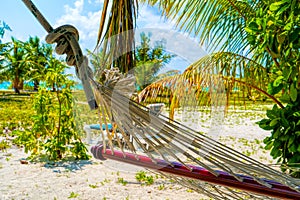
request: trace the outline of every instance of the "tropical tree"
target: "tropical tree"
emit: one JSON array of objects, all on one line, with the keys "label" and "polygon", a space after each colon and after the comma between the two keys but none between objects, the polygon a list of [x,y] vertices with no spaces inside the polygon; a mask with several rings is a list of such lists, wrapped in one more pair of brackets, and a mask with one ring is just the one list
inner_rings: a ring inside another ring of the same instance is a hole
[{"label": "tropical tree", "polygon": [[110,67],[110,65],[107,65],[107,58],[104,53],[102,49],[99,49],[96,53],[91,51],[92,50],[86,50],[89,57],[90,55],[90,61],[94,71],[95,71],[95,77],[99,77],[100,74],[103,69],[111,68]]},{"label": "tropical tree", "polygon": [[41,43],[39,38],[37,37],[30,37],[25,43],[24,47],[26,51],[26,55],[24,59],[25,59],[29,68],[29,69],[26,74],[27,78],[33,81],[34,81],[34,90],[37,91],[39,86],[40,81],[43,80],[46,73],[47,67],[48,62],[52,62],[47,59],[52,59],[52,54],[53,50],[51,45]]},{"label": "tropical tree", "polygon": [[144,32],[140,34],[141,40],[141,44],[137,47],[135,52],[136,66],[134,70],[136,79],[136,83],[138,88],[138,91],[140,91],[153,82],[158,79],[158,72],[163,68],[165,64],[169,63],[169,62],[174,55],[169,54],[165,52],[164,47],[163,41],[156,41],[156,42],[153,48],[151,48],[150,43],[150,35],[147,36]]},{"label": "tropical tree", "polygon": [[[141,44],[136,47],[134,56],[136,65],[134,69],[134,73],[136,80],[138,91],[140,91],[148,85],[156,80],[160,77],[158,73],[171,59],[174,55],[169,54],[165,51],[164,46],[164,41],[156,41],[153,48],[151,47],[150,40],[150,33],[148,36],[144,33],[140,33],[141,40]],[[100,72],[104,69],[108,69],[112,66],[107,64],[107,57],[102,49],[95,53],[89,50],[87,50],[88,55],[91,57],[90,61],[96,73],[95,76],[98,77]],[[168,76],[173,73],[169,72],[161,76]]]},{"label": "tropical tree", "polygon": [[[4,61],[5,57],[3,55],[4,52],[6,52],[7,46],[7,44],[2,44],[1,38],[2,39],[6,30],[10,30],[11,31],[10,27],[4,22],[1,23],[1,20],[0,22],[0,66],[3,61]],[[0,76],[0,81],[3,80],[2,76],[1,78]]]},{"label": "tropical tree", "polygon": [[[63,72],[67,66],[60,61],[55,58],[52,53],[53,49],[51,45],[41,43],[39,37],[30,37],[25,43],[14,38],[12,38],[12,42],[6,43],[6,48],[2,52],[3,59],[1,67],[1,81],[12,81],[14,90],[15,88],[16,93],[20,93],[20,89],[23,89],[23,81],[34,81],[34,90],[37,91],[41,80],[50,79],[46,75],[48,71],[53,72],[59,71],[59,73]],[[55,90],[55,86],[53,86],[53,90]]]},{"label": "tropical tree", "polygon": [[69,75],[64,75],[65,69],[70,68],[62,62],[51,55],[48,59],[46,73],[43,78],[46,82],[48,86],[52,88],[52,91],[56,91],[60,89],[63,85],[63,83],[67,83],[68,77]]},{"label": "tropical tree", "polygon": [[[34,98],[33,107],[35,112],[33,116],[32,115],[33,125],[31,129],[16,131],[18,136],[15,142],[18,144],[24,145],[25,151],[31,153],[30,159],[39,159],[44,158],[52,160],[73,159],[89,159],[89,155],[87,153],[87,149],[80,138],[81,131],[75,121],[76,112],[74,112],[75,104],[72,92],[72,88],[75,84],[75,82],[69,79],[69,75],[64,73],[65,66],[64,66],[56,59],[52,59],[52,66],[47,72],[45,77],[46,87],[40,87]],[[47,87],[53,87],[53,91],[48,90]]]},{"label": "tropical tree", "polygon": [[[299,95],[299,36],[299,5],[294,1],[281,1],[277,2],[273,1],[262,2],[250,1],[228,1],[224,0],[217,3],[208,1],[203,2],[189,1],[173,3],[161,1],[160,6],[166,16],[175,19],[181,29],[195,34],[200,37],[201,43],[205,44],[213,50],[218,49],[220,51],[207,57],[202,58],[191,66],[184,72],[183,80],[190,80],[190,86],[197,84],[204,85],[202,76],[198,73],[207,70],[214,71],[224,83],[227,95],[227,102],[229,102],[230,93],[234,87],[239,86],[241,90],[248,92],[255,91],[271,99],[275,102],[273,109],[267,112],[268,119],[265,119],[259,122],[260,127],[267,130],[272,130],[272,136],[265,138],[266,148],[272,150],[270,152],[274,159],[277,158],[285,172],[288,167],[288,172],[295,176],[299,176],[298,170],[291,169],[291,166],[295,167],[300,160],[300,155],[298,150],[300,146],[296,141],[298,141],[299,120],[298,113],[300,109],[298,97]],[[156,3],[154,0],[150,3]]]},{"label": "tropical tree", "polygon": [[27,71],[26,67],[26,63],[24,59],[26,53],[24,47],[24,43],[12,37],[12,41],[7,44],[7,48],[5,52],[2,52],[2,54],[5,58],[1,65],[0,74],[1,77],[5,80],[12,81],[12,84],[14,89],[16,93],[20,93],[20,89],[24,88],[23,87],[24,77]]}]

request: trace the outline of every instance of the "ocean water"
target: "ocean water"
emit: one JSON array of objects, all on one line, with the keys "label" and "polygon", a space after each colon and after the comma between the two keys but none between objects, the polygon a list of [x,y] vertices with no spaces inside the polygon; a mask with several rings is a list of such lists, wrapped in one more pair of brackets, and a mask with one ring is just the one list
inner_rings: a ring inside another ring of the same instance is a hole
[{"label": "ocean water", "polygon": [[[0,84],[0,90],[6,90],[11,89],[11,82],[6,81],[1,83]],[[76,85],[75,85],[74,89],[77,90],[83,90],[83,86],[82,84],[78,84]],[[26,85],[33,86],[33,82],[25,82],[24,84]],[[41,85],[43,85],[42,82]]]},{"label": "ocean water", "polygon": [[9,89],[9,88],[11,84],[12,83],[6,81],[1,83],[0,84],[0,90],[4,90]]}]

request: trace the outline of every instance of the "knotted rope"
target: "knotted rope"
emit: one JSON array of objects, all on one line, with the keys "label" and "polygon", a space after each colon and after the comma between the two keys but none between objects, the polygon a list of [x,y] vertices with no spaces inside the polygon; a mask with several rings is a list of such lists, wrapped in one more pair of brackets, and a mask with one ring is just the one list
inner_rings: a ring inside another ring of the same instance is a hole
[{"label": "knotted rope", "polygon": [[88,66],[88,62],[87,58],[83,55],[82,51],[78,42],[79,40],[79,35],[78,31],[74,26],[70,25],[64,25],[54,29],[52,27],[49,23],[37,8],[32,2],[31,0],[22,0],[24,3],[48,33],[46,37],[46,42],[50,44],[57,43],[57,45],[55,49],[57,54],[62,55],[63,53],[67,55],[66,59],[66,63],[71,66],[75,66],[76,72],[77,77],[81,79],[84,89],[87,100],[89,105],[91,109],[96,109],[97,106],[91,86],[89,82],[93,77],[93,72]]}]

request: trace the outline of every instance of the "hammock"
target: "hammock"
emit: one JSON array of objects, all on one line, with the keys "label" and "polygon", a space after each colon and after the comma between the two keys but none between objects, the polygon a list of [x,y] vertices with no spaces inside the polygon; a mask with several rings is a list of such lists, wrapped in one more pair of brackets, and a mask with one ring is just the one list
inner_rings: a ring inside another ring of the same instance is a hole
[{"label": "hammock", "polygon": [[[107,138],[104,138],[104,132],[102,132],[103,138],[103,144],[92,147],[92,152],[95,157],[103,160],[107,158],[129,163],[164,172],[186,177],[186,181],[183,177],[178,182],[216,199],[244,199],[247,197],[252,197],[264,199],[268,196],[280,198],[286,198],[295,199],[300,198],[300,194],[298,190],[299,181],[288,176],[234,150],[208,137],[162,115],[154,115],[149,112],[149,108],[145,107],[121,94],[118,89],[100,84],[91,79],[92,84],[95,89],[96,98],[98,102],[101,115],[100,122],[105,124],[110,123],[114,124],[112,134],[106,133]],[[129,138],[131,135],[135,141],[143,151],[138,153]],[[113,144],[114,134],[118,131],[123,135],[124,141],[121,141],[118,136],[115,139],[118,145]],[[148,152],[140,138],[146,141],[153,151]],[[220,186],[214,186],[201,183],[200,180]],[[245,192],[257,193],[266,196],[260,197]],[[128,83],[130,79],[119,80],[121,85],[129,85],[122,82],[126,80]],[[194,164],[195,165],[187,164],[187,161]],[[228,187],[238,189],[238,190],[229,189]],[[128,148],[132,153],[128,152]],[[227,188],[218,187],[223,186]]]},{"label": "hammock", "polygon": [[[77,74],[82,80],[90,108],[99,110],[100,125],[104,124],[108,131],[108,124],[112,124],[112,131],[101,132],[103,144],[92,147],[91,151],[96,159],[112,159],[141,166],[158,171],[164,175],[177,181],[181,184],[215,199],[270,199],[275,198],[300,199],[300,181],[240,153],[178,122],[161,115],[152,114],[148,108],[134,101],[130,98],[132,90],[129,86],[134,86],[133,76],[125,76],[116,69],[102,71],[106,78],[102,83],[95,82],[91,71],[87,65],[87,59],[83,56],[77,41],[78,33],[76,29],[68,25],[53,29],[30,0],[22,0],[49,33],[46,39],[47,43],[54,43],[63,44],[67,41],[68,46],[57,45],[57,52],[68,54],[67,58],[69,65],[75,65]],[[150,151],[143,145],[144,141],[154,151]],[[122,137],[114,137],[120,133]],[[138,149],[132,143],[137,143]]]}]

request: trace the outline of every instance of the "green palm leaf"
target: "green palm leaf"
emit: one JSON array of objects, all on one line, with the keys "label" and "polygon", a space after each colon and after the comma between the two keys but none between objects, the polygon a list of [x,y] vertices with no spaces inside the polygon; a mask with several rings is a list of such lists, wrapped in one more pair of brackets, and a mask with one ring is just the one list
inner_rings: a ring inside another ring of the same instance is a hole
[{"label": "green palm leaf", "polygon": [[192,0],[185,0],[181,1],[175,0],[164,0],[160,1],[154,0],[143,0],[143,2],[147,2],[152,5],[158,4],[161,9],[163,14],[169,18],[176,21],[178,28],[193,35],[198,36],[202,45],[205,44],[212,50],[219,49],[229,51],[233,51],[242,52],[247,50],[248,43],[246,39],[247,35],[244,29],[246,26],[247,15],[253,15],[254,13],[253,7],[255,7],[255,2],[247,2],[235,0],[208,0],[204,1]]}]

